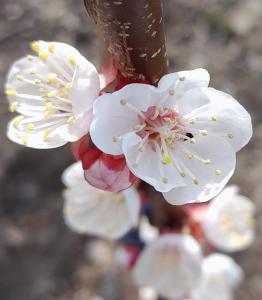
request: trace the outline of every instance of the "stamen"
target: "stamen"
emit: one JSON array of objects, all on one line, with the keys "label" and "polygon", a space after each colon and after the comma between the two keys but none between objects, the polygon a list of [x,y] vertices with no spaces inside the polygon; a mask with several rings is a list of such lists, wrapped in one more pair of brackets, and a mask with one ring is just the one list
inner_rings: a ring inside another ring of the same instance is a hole
[{"label": "stamen", "polygon": [[38,56],[40,60],[42,60],[44,63],[46,61],[48,57],[48,53],[44,52],[40,52]]},{"label": "stamen", "polygon": [[120,102],[121,105],[124,106],[127,104],[127,100],[123,99],[121,99]]},{"label": "stamen", "polygon": [[74,56],[70,56],[68,60],[71,65],[74,66],[77,64],[76,58]]},{"label": "stamen", "polygon": [[48,46],[48,50],[50,53],[54,53],[55,49],[55,45],[53,44],[49,44]]},{"label": "stamen", "polygon": [[168,177],[164,176],[162,179],[162,182],[165,184],[167,184],[169,181]]},{"label": "stamen", "polygon": [[216,169],[215,172],[216,175],[219,176],[221,175],[221,170],[220,169]]},{"label": "stamen", "polygon": [[8,96],[12,97],[17,95],[17,91],[13,89],[7,89],[9,90],[5,90],[7,91],[5,92],[7,96]]},{"label": "stamen", "polygon": [[196,178],[192,181],[195,185],[199,185],[200,181]]},{"label": "stamen", "polygon": [[73,124],[75,121],[75,120],[74,116],[70,116],[67,120],[68,125],[69,124]]},{"label": "stamen", "polygon": [[39,52],[40,48],[38,43],[36,42],[32,42],[31,45],[31,49],[35,52]]},{"label": "stamen", "polygon": [[189,153],[187,155],[188,159],[191,159],[189,160],[193,159],[194,155],[193,157],[193,154]]},{"label": "stamen", "polygon": [[41,134],[43,135],[41,136],[45,139],[48,138],[48,137],[50,133],[50,131],[48,130],[44,130]]},{"label": "stamen", "polygon": [[30,124],[27,124],[26,129],[29,133],[30,132],[34,131],[35,127],[36,126],[32,123],[28,123]]},{"label": "stamen", "polygon": [[23,81],[24,78],[23,75],[20,74],[16,76],[16,79],[19,81]]},{"label": "stamen", "polygon": [[217,121],[218,119],[219,118],[215,115],[214,114],[211,118],[212,121]]},{"label": "stamen", "polygon": [[24,117],[25,116],[23,116],[19,115],[21,116],[17,116],[12,120],[12,124],[15,128],[16,127],[23,121]]},{"label": "stamen", "polygon": [[233,133],[228,133],[227,135],[229,139],[233,139],[234,137]]},{"label": "stamen", "polygon": [[18,106],[18,102],[13,102],[9,104],[9,108],[8,106],[10,112],[15,112]]},{"label": "stamen", "polygon": [[172,159],[171,159],[170,155],[165,155],[162,162],[164,164],[171,164],[172,163]]},{"label": "stamen", "polygon": [[206,130],[199,130],[200,134],[203,136],[207,136],[208,135],[208,131]]}]

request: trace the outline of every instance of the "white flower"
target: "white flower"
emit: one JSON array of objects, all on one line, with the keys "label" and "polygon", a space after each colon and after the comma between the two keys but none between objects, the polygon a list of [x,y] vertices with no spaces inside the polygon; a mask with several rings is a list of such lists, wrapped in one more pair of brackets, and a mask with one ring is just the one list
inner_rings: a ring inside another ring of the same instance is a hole
[{"label": "white flower", "polygon": [[202,271],[202,275],[201,279],[200,284],[196,290],[192,294],[192,300],[233,300],[233,292],[236,287],[240,284],[243,279],[244,275],[242,270],[235,262],[232,258],[226,255],[214,253],[210,255],[203,260]]},{"label": "white flower", "polygon": [[139,227],[139,236],[142,241],[146,243],[148,243],[155,240],[159,235],[159,230],[158,228],[151,225],[147,217],[145,216],[144,216],[140,218]]},{"label": "white flower", "polygon": [[140,207],[140,201],[139,196],[135,189],[132,187],[122,192],[117,193],[113,193],[99,190],[89,185],[84,178],[84,172],[82,169],[81,162],[76,162],[67,168],[63,173],[62,180],[67,188],[64,194],[65,201],[64,206],[64,218],[69,227],[76,232],[90,234],[112,239],[120,238],[132,228],[137,226]]},{"label": "white flower", "polygon": [[14,142],[35,148],[53,148],[63,145],[69,141],[76,141],[88,132],[89,127],[92,115],[92,108],[93,102],[98,95],[100,90],[99,76],[95,67],[74,48],[64,43],[39,41],[32,43],[32,49],[36,52],[36,56],[29,55],[15,62],[11,68],[7,77],[6,90],[6,94],[8,95],[10,111],[20,113],[8,125],[7,135]]},{"label": "white flower", "polygon": [[165,234],[160,236],[157,240],[148,245],[143,251],[139,257],[133,271],[134,278],[135,282],[138,287],[152,287],[159,295],[169,299],[181,298],[198,285],[201,272],[202,255],[200,247],[196,241],[189,235]]},{"label": "white flower", "polygon": [[209,242],[222,251],[230,252],[242,250],[248,247],[253,242],[255,237],[254,226],[254,217],[255,207],[251,200],[243,196],[238,194],[238,188],[235,186],[231,186],[224,189],[216,198],[212,200],[208,207],[202,222],[202,226],[205,234]]},{"label": "white flower", "polygon": [[106,153],[114,155],[124,154],[129,168],[135,175],[153,186],[157,190],[162,192],[167,201],[173,204],[182,204],[199,201],[207,201],[216,195],[225,185],[233,173],[235,166],[235,153],[248,142],[252,134],[250,115],[238,102],[229,95],[208,87],[209,81],[209,74],[203,68],[191,71],[185,71],[164,76],[160,81],[158,88],[145,84],[130,84],[111,94],[102,95],[94,103],[94,116],[90,129],[91,137],[96,146]]}]

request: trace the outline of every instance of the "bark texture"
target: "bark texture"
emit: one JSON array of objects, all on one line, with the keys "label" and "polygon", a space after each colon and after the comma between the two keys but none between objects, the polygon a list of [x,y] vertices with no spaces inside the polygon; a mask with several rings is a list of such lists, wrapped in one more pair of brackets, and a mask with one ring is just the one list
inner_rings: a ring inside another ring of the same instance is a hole
[{"label": "bark texture", "polygon": [[165,38],[163,25],[162,6],[161,0],[92,0],[84,0],[87,11],[99,30],[101,36],[104,40],[108,51],[114,64],[122,77],[129,79],[137,79],[146,80],[155,85],[159,80],[167,71],[167,57],[165,45]]}]

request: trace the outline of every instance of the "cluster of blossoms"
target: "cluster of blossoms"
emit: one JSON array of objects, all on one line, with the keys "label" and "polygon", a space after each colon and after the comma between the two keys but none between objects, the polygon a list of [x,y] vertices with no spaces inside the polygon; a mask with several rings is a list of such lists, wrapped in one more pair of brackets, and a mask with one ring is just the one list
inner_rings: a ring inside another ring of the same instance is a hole
[{"label": "cluster of blossoms", "polygon": [[[157,87],[143,82],[120,82],[112,93],[105,92],[108,85],[116,79],[116,71],[112,68],[99,74],[95,67],[74,48],[63,43],[38,41],[31,44],[36,55],[29,55],[15,62],[8,74],[6,88],[10,111],[19,113],[8,125],[7,135],[12,141],[29,147],[43,149],[58,147],[70,142],[72,151],[77,161],[64,172],[62,179],[66,187],[64,194],[64,215],[66,223],[76,232],[94,235],[105,238],[128,240],[130,232],[136,236],[134,245],[127,244],[122,249],[126,264],[133,267],[134,280],[141,289],[141,298],[158,294],[169,299],[216,300],[231,300],[233,290],[240,282],[243,276],[242,271],[230,257],[220,254],[209,254],[213,248],[226,252],[240,251],[250,245],[254,238],[254,207],[250,200],[240,195],[234,186],[223,189],[234,172],[237,151],[247,144],[252,134],[251,116],[234,98],[227,94],[209,87],[209,73],[203,69],[167,74],[160,79]],[[150,199],[142,200],[137,188],[142,180],[162,193],[167,202],[174,205],[184,205],[188,223],[182,228],[169,229],[168,233],[163,229],[152,228],[148,221],[140,223],[141,215],[146,215],[145,202],[150,207]],[[209,204],[201,203],[213,199]],[[192,234],[185,234],[185,229]]]}]

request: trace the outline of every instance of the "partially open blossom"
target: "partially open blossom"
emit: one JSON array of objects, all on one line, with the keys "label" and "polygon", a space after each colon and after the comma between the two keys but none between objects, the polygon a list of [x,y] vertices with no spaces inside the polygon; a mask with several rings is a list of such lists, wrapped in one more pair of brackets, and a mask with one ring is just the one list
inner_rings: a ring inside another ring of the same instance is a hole
[{"label": "partially open blossom", "polygon": [[222,191],[217,197],[212,200],[207,209],[202,221],[202,227],[208,241],[214,246],[220,250],[228,252],[232,252],[242,250],[248,247],[253,242],[255,237],[254,226],[255,221],[254,218],[255,207],[251,200],[243,196],[238,194],[238,188],[235,186],[229,186]]},{"label": "partially open blossom", "polygon": [[29,55],[15,62],[11,68],[7,77],[6,91],[9,101],[9,105],[10,111],[20,113],[8,125],[7,135],[14,142],[33,148],[52,148],[60,146],[70,141],[76,141],[88,132],[89,127],[92,115],[92,107],[94,99],[99,95],[100,87],[99,76],[94,65],[87,60],[74,48],[64,43],[39,41],[32,43],[32,50],[36,52],[36,55]]},{"label": "partially open blossom", "polygon": [[168,234],[163,234],[158,239],[147,246],[140,255],[133,271],[134,278],[135,282],[138,287],[151,287],[161,296],[168,299],[179,299],[187,295],[191,289],[195,288],[198,285],[201,273],[202,256],[200,246],[193,238],[188,235]]},{"label": "partially open blossom", "polygon": [[250,116],[244,108],[233,98],[229,95],[208,87],[209,81],[209,73],[201,68],[193,71],[186,71],[165,75],[160,81],[158,87],[145,84],[130,84],[111,94],[102,95],[94,103],[94,116],[90,129],[90,135],[96,146],[104,152],[113,155],[119,155],[124,154],[129,168],[135,175],[153,186],[158,191],[162,192],[167,201],[173,204],[182,204],[200,201],[207,201],[219,193],[232,175],[235,167],[235,152],[242,148],[250,139],[252,132]]},{"label": "partially open blossom", "polygon": [[62,177],[63,182],[67,188],[64,193],[65,202],[64,205],[64,218],[69,227],[76,232],[90,234],[112,239],[120,238],[125,234],[133,227],[137,226],[140,207],[140,201],[139,196],[135,189],[130,188],[120,193],[112,193],[99,190],[89,185],[84,178],[84,173],[80,162],[76,162],[65,170]]},{"label": "partially open blossom", "polygon": [[235,288],[240,284],[243,279],[244,275],[242,270],[231,257],[221,254],[215,253],[208,256],[203,260],[202,269],[202,274],[200,283],[196,290],[194,290],[190,299],[195,300],[233,300],[233,293]]},{"label": "partially open blossom", "polygon": [[84,170],[84,175],[87,182],[96,188],[111,192],[117,192],[128,188],[135,183],[137,179],[131,172],[127,166],[126,161],[124,156],[114,156],[106,154],[101,151],[95,147],[88,149],[82,157],[82,162]]}]

